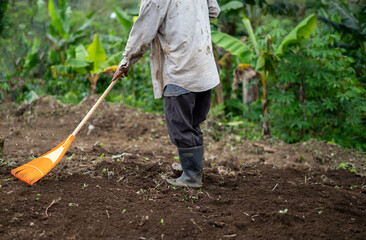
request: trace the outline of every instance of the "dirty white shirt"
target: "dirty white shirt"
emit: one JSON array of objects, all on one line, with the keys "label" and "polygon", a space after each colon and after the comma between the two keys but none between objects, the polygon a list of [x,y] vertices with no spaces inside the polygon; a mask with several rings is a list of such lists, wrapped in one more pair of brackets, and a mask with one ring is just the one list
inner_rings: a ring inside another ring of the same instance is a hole
[{"label": "dirty white shirt", "polygon": [[210,24],[209,20],[217,17],[221,11],[216,0],[142,0],[139,15],[131,30],[130,35],[125,50],[123,54],[124,58],[120,64],[120,68],[128,68],[142,57],[145,51],[150,47],[150,59],[152,80],[155,98],[161,98],[163,93],[164,87],[169,84],[173,84],[192,92],[200,92],[208,90],[219,84],[219,77],[212,50]]}]

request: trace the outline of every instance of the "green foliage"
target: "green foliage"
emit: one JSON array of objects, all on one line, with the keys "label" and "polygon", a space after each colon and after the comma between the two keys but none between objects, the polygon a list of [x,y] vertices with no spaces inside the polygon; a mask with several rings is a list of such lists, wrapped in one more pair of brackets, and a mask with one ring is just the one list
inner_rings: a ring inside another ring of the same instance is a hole
[{"label": "green foliage", "polygon": [[366,82],[366,13],[366,2],[362,1],[353,3],[351,1],[333,0],[324,0],[321,12],[319,18],[321,20],[335,32],[339,34],[340,38],[332,44],[334,47],[340,47],[345,49],[344,55],[353,57],[356,61],[354,64],[357,73],[364,85]]},{"label": "green foliage", "polygon": [[346,147],[353,147],[359,150],[366,149],[366,126],[365,122],[366,104],[366,92],[355,75],[355,70],[351,67],[354,59],[343,56],[341,49],[332,48],[328,45],[337,40],[337,36],[319,31],[314,37],[306,41],[304,46],[288,53],[283,59],[276,70],[276,78],[272,78],[273,84],[271,90],[270,122],[275,134],[279,137],[289,142],[295,142],[315,137],[334,141]]},{"label": "green foliage", "polygon": [[0,36],[1,36],[4,29],[5,24],[4,22],[4,18],[7,8],[9,1],[10,0],[0,0]]},{"label": "green foliage", "polygon": [[126,12],[119,8],[113,8],[114,11],[118,19],[121,24],[126,35],[128,35],[129,32],[133,24],[133,22],[132,17],[127,14]]}]

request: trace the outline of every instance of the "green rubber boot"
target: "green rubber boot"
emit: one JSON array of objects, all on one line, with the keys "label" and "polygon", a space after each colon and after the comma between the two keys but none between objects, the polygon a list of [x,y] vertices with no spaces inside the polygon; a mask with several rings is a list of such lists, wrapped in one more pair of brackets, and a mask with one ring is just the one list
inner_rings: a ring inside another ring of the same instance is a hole
[{"label": "green rubber boot", "polygon": [[[179,163],[174,163],[171,165],[173,173],[178,176],[182,174],[183,170],[181,164]],[[200,134],[199,137],[200,145],[204,145],[203,140],[203,134]]]},{"label": "green rubber boot", "polygon": [[174,179],[167,179],[167,183],[177,186],[181,186],[196,187],[198,188],[202,186],[203,164],[203,145],[195,147],[189,148],[178,148],[179,155],[181,164],[183,171],[182,175],[178,178]]}]

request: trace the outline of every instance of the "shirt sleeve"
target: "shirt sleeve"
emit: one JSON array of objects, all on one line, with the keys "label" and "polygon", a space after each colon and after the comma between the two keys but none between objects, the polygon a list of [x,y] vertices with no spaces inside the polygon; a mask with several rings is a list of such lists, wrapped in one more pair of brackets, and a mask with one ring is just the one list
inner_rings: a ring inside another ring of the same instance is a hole
[{"label": "shirt sleeve", "polygon": [[217,0],[207,0],[207,2],[209,10],[209,17],[210,19],[214,19],[217,18],[220,13],[220,8],[217,2]]},{"label": "shirt sleeve", "polygon": [[165,17],[166,13],[166,7],[156,4],[154,0],[142,0],[139,15],[132,28],[123,54],[123,59],[118,67],[123,68],[128,68],[139,60],[144,54],[149,47],[151,42],[155,37]]}]

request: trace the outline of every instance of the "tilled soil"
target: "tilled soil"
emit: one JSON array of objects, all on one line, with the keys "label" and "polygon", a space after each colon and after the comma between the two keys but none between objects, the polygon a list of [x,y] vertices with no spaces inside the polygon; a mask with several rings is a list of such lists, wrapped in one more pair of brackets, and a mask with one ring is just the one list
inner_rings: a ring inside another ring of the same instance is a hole
[{"label": "tilled soil", "polygon": [[[176,160],[177,152],[168,137],[163,116],[146,113],[125,106],[103,103],[73,142],[64,158],[48,175],[32,186],[13,178],[11,170],[43,154],[65,139],[74,129],[96,99],[90,98],[75,106],[62,105],[50,97],[43,97],[30,104],[20,106],[10,103],[1,103],[0,108],[0,138],[5,139],[4,152],[0,159],[0,239],[303,239],[366,239],[366,198],[365,157],[354,151],[342,149],[336,145],[313,141],[291,145],[278,141],[249,142],[227,132],[222,132],[222,140],[218,142],[213,141],[210,134],[215,130],[215,120],[210,118],[204,126],[205,134],[205,153],[204,186],[200,189],[193,189],[169,186],[164,179],[173,175],[170,166]],[[347,163],[344,170],[335,170],[342,162]],[[351,174],[352,168],[358,172]]]}]

